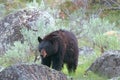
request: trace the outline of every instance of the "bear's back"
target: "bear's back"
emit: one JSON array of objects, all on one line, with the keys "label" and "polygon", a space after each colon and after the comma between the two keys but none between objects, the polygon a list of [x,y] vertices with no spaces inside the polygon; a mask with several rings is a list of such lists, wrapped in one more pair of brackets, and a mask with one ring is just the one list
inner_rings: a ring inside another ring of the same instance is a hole
[{"label": "bear's back", "polygon": [[50,34],[45,36],[43,40],[50,40],[58,38],[60,40],[61,40],[67,44],[70,42],[75,42],[73,43],[77,44],[77,39],[73,33],[69,31],[60,29],[60,30],[55,31],[51,33]]}]

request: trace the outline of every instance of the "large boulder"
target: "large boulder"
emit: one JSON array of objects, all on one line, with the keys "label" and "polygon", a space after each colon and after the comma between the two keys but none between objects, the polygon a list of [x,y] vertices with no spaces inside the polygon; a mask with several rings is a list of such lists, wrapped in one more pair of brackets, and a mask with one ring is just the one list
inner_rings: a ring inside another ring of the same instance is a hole
[{"label": "large boulder", "polygon": [[91,71],[99,75],[99,76],[103,76],[109,78],[119,77],[120,75],[120,50],[110,50],[112,51],[108,51],[104,52],[102,56],[96,59],[96,61],[92,63],[92,65],[87,69],[87,73],[89,71]]},{"label": "large boulder", "polygon": [[17,65],[14,65],[9,67],[5,69],[0,72],[0,80],[67,80],[66,74],[65,76],[63,73],[62,73],[58,71],[51,69],[48,67],[43,65],[31,64],[21,64]]},{"label": "large boulder", "polygon": [[34,9],[36,8],[32,9],[23,9],[15,12],[8,15],[4,18],[0,20],[0,54],[4,54],[7,49],[8,51],[8,44],[9,46],[14,45],[12,44],[16,41],[20,41],[23,42],[24,40],[23,36],[20,30],[24,27],[25,27],[29,30],[37,31],[38,29],[37,25],[38,21],[44,22],[43,23],[44,26],[42,27],[47,27],[54,26],[54,18],[46,11],[42,11],[38,9]]}]

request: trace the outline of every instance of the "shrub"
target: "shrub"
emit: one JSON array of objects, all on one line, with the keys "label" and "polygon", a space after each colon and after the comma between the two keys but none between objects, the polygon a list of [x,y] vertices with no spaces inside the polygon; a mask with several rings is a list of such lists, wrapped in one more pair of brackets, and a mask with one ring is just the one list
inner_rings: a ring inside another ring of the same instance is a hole
[{"label": "shrub", "polygon": [[23,45],[20,41],[16,41],[14,44],[14,46],[11,46],[9,50],[5,52],[7,53],[3,55],[5,56],[2,56],[0,62],[4,63],[1,65],[7,66],[12,64],[25,62],[29,62],[29,56],[30,58],[28,51],[29,51],[29,47],[27,43],[23,43]]},{"label": "shrub", "polygon": [[96,34],[96,37],[95,35],[93,39],[95,46],[96,46],[100,48],[100,50],[102,53],[106,50],[119,50],[120,48],[120,42],[117,36],[111,36],[100,34]]}]

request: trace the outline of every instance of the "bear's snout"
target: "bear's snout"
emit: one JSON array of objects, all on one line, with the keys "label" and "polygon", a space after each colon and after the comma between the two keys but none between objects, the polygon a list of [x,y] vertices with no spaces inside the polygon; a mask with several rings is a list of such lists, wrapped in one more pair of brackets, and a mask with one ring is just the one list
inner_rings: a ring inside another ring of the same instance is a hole
[{"label": "bear's snout", "polygon": [[47,55],[47,54],[45,49],[42,49],[40,53],[40,54],[44,59]]}]

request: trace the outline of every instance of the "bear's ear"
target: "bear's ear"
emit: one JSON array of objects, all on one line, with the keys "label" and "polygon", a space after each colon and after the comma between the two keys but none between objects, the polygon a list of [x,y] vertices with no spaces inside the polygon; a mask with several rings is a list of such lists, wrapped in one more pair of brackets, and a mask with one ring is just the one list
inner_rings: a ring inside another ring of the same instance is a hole
[{"label": "bear's ear", "polygon": [[42,40],[39,36],[38,39],[39,44]]}]

